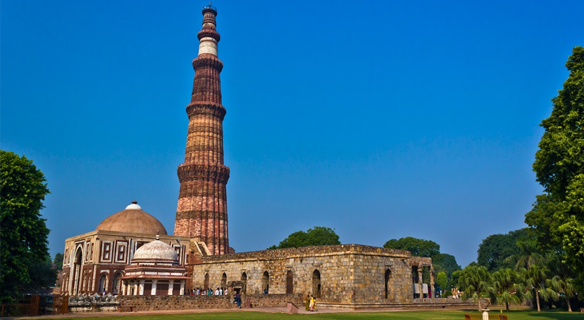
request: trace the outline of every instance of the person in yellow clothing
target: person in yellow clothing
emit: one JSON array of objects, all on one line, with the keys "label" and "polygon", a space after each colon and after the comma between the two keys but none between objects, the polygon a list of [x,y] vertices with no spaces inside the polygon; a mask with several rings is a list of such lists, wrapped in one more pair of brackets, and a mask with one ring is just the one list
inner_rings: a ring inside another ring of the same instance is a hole
[{"label": "person in yellow clothing", "polygon": [[316,298],[313,298],[313,311],[317,311],[317,305]]},{"label": "person in yellow clothing", "polygon": [[305,303],[305,310],[308,311],[310,310],[310,295],[307,295]]},{"label": "person in yellow clothing", "polygon": [[312,295],[310,297],[310,301],[309,308],[310,306],[310,311],[313,311],[315,301]]}]

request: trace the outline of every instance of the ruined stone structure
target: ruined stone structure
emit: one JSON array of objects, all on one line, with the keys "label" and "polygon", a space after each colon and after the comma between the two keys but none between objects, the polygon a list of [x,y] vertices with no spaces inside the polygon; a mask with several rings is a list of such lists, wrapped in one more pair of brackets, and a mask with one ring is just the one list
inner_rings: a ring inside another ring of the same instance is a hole
[{"label": "ruined stone structure", "polygon": [[198,57],[192,63],[195,74],[191,100],[186,109],[189,119],[185,160],[178,168],[178,175],[180,183],[180,190],[174,231],[175,235],[190,238],[195,237],[206,243],[212,254],[217,255],[229,253],[226,186],[229,177],[229,168],[224,165],[223,140],[223,131],[222,124],[226,111],[222,104],[221,88],[219,75],[223,67],[223,63],[218,58],[217,44],[221,38],[216,30],[216,18],[217,12],[214,7],[208,6],[203,9],[204,16],[202,30],[197,34],[200,41]]}]

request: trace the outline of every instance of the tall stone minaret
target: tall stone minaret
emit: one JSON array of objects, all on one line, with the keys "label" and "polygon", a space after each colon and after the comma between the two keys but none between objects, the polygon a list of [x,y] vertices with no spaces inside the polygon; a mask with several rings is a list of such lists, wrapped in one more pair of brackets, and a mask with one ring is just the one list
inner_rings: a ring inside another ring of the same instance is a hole
[{"label": "tall stone minaret", "polygon": [[189,119],[185,157],[184,163],[178,167],[178,175],[180,183],[180,190],[177,209],[174,234],[178,236],[191,237],[197,237],[206,244],[212,254],[216,255],[229,253],[226,185],[229,178],[230,170],[224,163],[222,122],[226,113],[222,103],[220,83],[220,73],[224,65],[218,58],[217,44],[221,38],[216,29],[216,9],[210,5],[203,8],[203,19],[202,30],[197,34],[200,42],[198,57],[192,61],[195,74],[191,100],[186,109]]}]

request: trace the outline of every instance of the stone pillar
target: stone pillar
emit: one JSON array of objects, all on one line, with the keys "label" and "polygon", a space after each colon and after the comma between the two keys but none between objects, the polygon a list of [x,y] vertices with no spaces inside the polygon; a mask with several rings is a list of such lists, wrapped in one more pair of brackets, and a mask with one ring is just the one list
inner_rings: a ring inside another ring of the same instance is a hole
[{"label": "stone pillar", "polygon": [[123,295],[127,295],[126,290],[126,280],[121,280],[122,284],[121,282],[121,293],[119,294]]},{"label": "stone pillar", "polygon": [[184,295],[185,293],[185,280],[181,280],[180,295]]},{"label": "stone pillar", "polygon": [[139,294],[137,295],[144,295],[144,288],[145,280],[140,280],[139,287]]},{"label": "stone pillar", "polygon": [[169,296],[173,295],[174,280],[170,279],[172,280],[169,280],[169,284],[168,293]]},{"label": "stone pillar", "polygon": [[152,280],[152,284],[151,295],[156,295],[157,287],[157,281],[159,280]]},{"label": "stone pillar", "polygon": [[[433,267],[430,267],[430,282],[431,294],[430,298],[434,298],[436,294],[436,292],[434,292],[435,289],[434,284],[434,278],[433,274],[434,270]],[[430,292],[430,289],[429,290]]]}]

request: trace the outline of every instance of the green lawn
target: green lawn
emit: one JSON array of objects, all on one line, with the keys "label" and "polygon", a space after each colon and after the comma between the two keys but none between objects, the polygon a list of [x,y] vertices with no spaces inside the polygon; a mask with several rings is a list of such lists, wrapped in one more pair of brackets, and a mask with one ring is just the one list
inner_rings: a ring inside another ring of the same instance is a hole
[{"label": "green lawn", "polygon": [[[87,317],[78,318],[84,320],[194,320],[241,320],[284,319],[288,320],[293,319],[327,319],[334,320],[370,319],[413,320],[463,320],[465,311],[412,311],[402,312],[372,313],[325,313],[297,314],[293,315],[282,313],[243,312],[213,313],[175,314],[145,315],[134,315],[126,314],[121,316]],[[510,320],[584,320],[584,315],[580,313],[554,312],[513,311],[504,314],[508,314]],[[63,320],[70,320],[75,318],[68,317]],[[490,314],[497,314],[500,312],[497,311]]]}]

